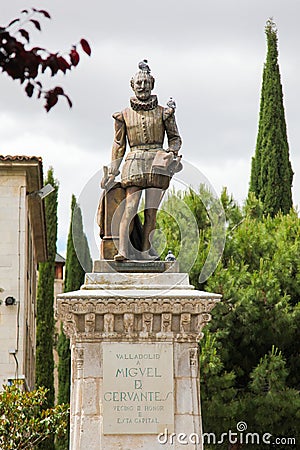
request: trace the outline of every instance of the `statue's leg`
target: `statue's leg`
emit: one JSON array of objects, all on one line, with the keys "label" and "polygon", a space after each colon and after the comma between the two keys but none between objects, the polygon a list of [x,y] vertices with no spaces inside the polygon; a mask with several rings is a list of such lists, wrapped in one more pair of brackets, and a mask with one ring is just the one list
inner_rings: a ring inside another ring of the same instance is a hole
[{"label": "statue's leg", "polygon": [[120,223],[119,232],[119,246],[118,253],[114,259],[117,260],[121,260],[128,259],[129,255],[128,248],[130,240],[130,225],[133,219],[137,212],[138,207],[141,195],[141,188],[134,186],[126,188],[126,198],[125,209]]},{"label": "statue's leg", "polygon": [[161,189],[157,188],[149,188],[145,190],[145,202],[144,219],[143,238],[142,251],[148,251],[151,247],[150,237],[151,233],[155,230],[156,224],[156,217],[158,208],[161,201],[163,197],[165,191]]}]

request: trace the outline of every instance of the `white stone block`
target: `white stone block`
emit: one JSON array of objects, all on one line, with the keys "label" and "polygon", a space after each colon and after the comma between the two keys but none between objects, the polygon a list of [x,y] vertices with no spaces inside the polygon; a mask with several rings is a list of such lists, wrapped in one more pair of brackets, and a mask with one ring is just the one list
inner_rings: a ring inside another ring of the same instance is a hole
[{"label": "white stone block", "polygon": [[84,379],[82,382],[83,395],[83,399],[82,410],[84,416],[95,416],[100,414],[99,407],[99,392],[97,384],[95,380],[93,379]]},{"label": "white stone block", "polygon": [[82,412],[82,380],[75,379],[72,384],[71,395],[71,416],[80,416]]},{"label": "white stone block", "polygon": [[138,436],[140,435],[131,436],[122,435],[118,436],[104,436],[102,439],[102,444],[101,449],[110,450],[174,450],[174,446],[171,446],[168,444],[161,445],[158,440],[156,435],[148,436],[144,435]]},{"label": "white stone block", "polygon": [[85,450],[94,449],[105,450],[105,447],[101,447],[101,438],[100,417],[87,417],[83,416],[81,424],[80,437],[79,446],[74,448],[74,450],[80,450],[87,449]]},{"label": "white stone block", "polygon": [[102,377],[102,363],[101,365],[102,357],[102,353],[101,344],[97,342],[98,343],[86,343],[84,349],[84,360],[83,373],[85,378],[93,377],[97,378],[98,377]]},{"label": "white stone block", "polygon": [[[189,443],[191,435],[195,433],[198,434],[196,430],[201,430],[201,416],[188,415],[184,414],[185,415],[175,415],[175,435],[176,433],[175,442],[175,447],[174,445],[175,450],[180,450],[184,449],[193,450],[203,450],[202,441],[202,432],[200,436],[199,434],[199,438],[200,444],[195,444]],[[188,444],[184,445],[178,442],[178,436],[182,434],[186,435],[186,439],[182,436],[181,440],[184,440],[188,442]]]},{"label": "white stone block", "polygon": [[175,373],[175,377],[189,377],[191,373],[190,362],[190,352],[191,348],[195,348],[195,346],[191,346],[191,344],[189,343],[175,343],[174,346],[175,356],[174,354]]},{"label": "white stone block", "polygon": [[176,414],[193,414],[193,393],[191,383],[191,378],[182,378],[180,379],[176,379]]}]

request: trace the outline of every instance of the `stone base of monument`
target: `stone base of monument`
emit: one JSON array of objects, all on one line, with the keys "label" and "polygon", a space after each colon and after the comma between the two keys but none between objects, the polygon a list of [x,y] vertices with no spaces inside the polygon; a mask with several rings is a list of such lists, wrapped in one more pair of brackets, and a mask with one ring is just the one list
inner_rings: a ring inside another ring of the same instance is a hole
[{"label": "stone base of monument", "polygon": [[63,321],[64,329],[71,342],[72,366],[71,411],[71,450],[110,450],[203,449],[199,384],[198,343],[202,336],[201,330],[210,319],[210,311],[220,299],[219,295],[195,290],[189,283],[187,274],[176,272],[177,264],[152,265],[152,273],[145,268],[140,272],[131,271],[132,265],[127,268],[128,272],[116,271],[116,267],[103,262],[95,262],[94,268],[102,271],[86,274],[85,283],[79,291],[59,295],[57,301],[57,318]]}]

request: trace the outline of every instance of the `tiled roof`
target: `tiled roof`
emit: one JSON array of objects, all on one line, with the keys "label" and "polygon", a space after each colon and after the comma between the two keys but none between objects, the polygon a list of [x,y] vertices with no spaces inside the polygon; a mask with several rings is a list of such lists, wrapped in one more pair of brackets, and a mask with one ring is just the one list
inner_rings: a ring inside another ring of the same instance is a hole
[{"label": "tiled roof", "polygon": [[0,155],[0,160],[3,161],[37,161],[42,163],[42,158],[37,156],[16,155],[15,156],[9,155],[3,156],[5,155]]}]

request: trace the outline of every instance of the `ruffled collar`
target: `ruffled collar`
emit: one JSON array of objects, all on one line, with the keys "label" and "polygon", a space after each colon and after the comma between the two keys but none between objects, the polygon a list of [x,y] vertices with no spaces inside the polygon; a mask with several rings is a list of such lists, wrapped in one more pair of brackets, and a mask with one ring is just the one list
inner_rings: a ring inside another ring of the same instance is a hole
[{"label": "ruffled collar", "polygon": [[148,111],[153,109],[157,107],[158,103],[157,96],[155,95],[151,95],[151,96],[148,100],[144,101],[140,100],[135,97],[131,97],[130,100],[130,104],[132,109],[136,111],[142,111],[140,110]]}]

